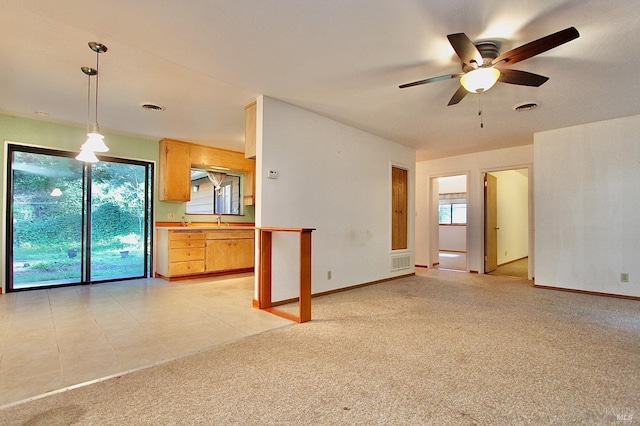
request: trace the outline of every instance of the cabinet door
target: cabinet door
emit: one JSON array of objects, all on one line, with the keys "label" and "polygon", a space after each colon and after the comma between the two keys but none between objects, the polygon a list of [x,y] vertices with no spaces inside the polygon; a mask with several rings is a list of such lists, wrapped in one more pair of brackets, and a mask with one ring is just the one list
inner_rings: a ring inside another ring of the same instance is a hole
[{"label": "cabinet door", "polygon": [[207,240],[206,247],[206,263],[205,267],[207,272],[249,268],[253,267],[253,260],[254,248],[253,239],[217,239],[215,240]]},{"label": "cabinet door", "polygon": [[185,202],[190,200],[190,149],[188,144],[180,142],[168,140],[160,140],[159,171],[159,199],[165,201],[178,201]]},{"label": "cabinet door", "polygon": [[407,210],[408,204],[408,174],[407,170],[394,167],[392,169],[392,210],[391,214],[392,218],[392,250],[407,249],[407,244],[408,214]]},{"label": "cabinet door", "polygon": [[254,239],[237,239],[235,248],[236,250],[236,255],[235,259],[237,268],[250,268],[254,266]]},{"label": "cabinet door", "polygon": [[207,240],[206,245],[205,268],[207,272],[219,271],[233,268],[230,267],[230,260],[232,257],[231,253],[233,240],[227,239],[218,239],[214,240]]},{"label": "cabinet door", "polygon": [[247,158],[256,159],[256,124],[257,116],[256,118],[257,108],[255,101],[245,106],[245,157]]}]

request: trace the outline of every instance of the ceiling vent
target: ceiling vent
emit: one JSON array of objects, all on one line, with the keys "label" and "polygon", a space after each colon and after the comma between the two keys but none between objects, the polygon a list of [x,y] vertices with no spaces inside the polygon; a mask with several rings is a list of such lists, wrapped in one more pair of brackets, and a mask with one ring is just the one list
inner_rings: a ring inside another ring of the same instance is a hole
[{"label": "ceiling vent", "polygon": [[535,109],[539,106],[537,102],[523,102],[513,106],[512,109],[517,112],[529,111]]},{"label": "ceiling vent", "polygon": [[151,103],[144,103],[141,105],[143,109],[151,111],[164,111],[166,108],[163,106]]}]

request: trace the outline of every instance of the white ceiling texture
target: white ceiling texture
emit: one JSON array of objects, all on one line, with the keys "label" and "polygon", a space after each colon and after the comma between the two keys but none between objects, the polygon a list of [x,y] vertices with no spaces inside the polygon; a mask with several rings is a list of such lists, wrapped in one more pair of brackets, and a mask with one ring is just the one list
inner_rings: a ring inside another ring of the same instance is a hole
[{"label": "white ceiling texture", "polygon": [[[640,15],[636,0],[316,0],[109,0],[0,0],[0,112],[82,126],[87,125],[87,79],[79,67],[95,65],[96,54],[87,47],[89,40],[105,44],[109,51],[100,55],[99,121],[102,131],[135,135],[158,140],[165,137],[236,150],[243,150],[244,106],[262,94],[290,103],[417,150],[419,160],[533,143],[534,132],[640,113]],[[498,83],[483,95],[469,94],[458,105],[446,106],[459,84],[457,78],[399,90],[403,83],[460,71],[460,62],[447,39],[447,34],[463,32],[473,41],[498,40],[503,52],[573,25],[581,33],[579,38],[517,64],[512,68],[548,76],[550,81],[537,88]],[[511,107],[522,102],[537,102],[538,109],[516,113]],[[155,103],[167,109],[161,113],[141,109],[142,103]],[[479,97],[484,115],[484,128],[480,129]]]}]

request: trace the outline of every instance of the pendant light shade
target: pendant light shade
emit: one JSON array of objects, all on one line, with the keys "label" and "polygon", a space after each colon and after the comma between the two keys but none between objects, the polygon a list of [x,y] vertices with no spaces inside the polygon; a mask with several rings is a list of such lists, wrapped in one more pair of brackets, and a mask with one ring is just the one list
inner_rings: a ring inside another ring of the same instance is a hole
[{"label": "pendant light shade", "polygon": [[500,72],[497,68],[489,67],[487,68],[479,68],[465,73],[460,79],[461,84],[469,93],[481,93],[490,89],[497,81],[500,76]]},{"label": "pendant light shade", "polygon": [[80,153],[75,158],[80,161],[93,163],[99,161],[94,152],[106,152],[110,150],[104,142],[104,136],[99,133],[98,114],[98,102],[99,82],[98,78],[99,62],[99,54],[107,51],[107,47],[101,43],[91,42],[87,45],[96,53],[96,68],[82,67],[81,69],[88,77],[87,115],[87,127],[89,128],[91,100],[91,77],[95,75],[95,106],[94,110],[95,114],[95,120],[93,124],[92,130],[88,131],[87,136],[88,137],[84,144],[82,144]]},{"label": "pendant light shade", "polygon": [[104,136],[99,133],[96,125],[93,131],[87,134],[88,137],[84,144],[81,147],[82,150],[90,150],[94,152],[108,152],[109,149],[104,142]]},{"label": "pendant light shade", "polygon": [[95,151],[93,151],[89,149],[85,149],[81,148],[80,153],[74,158],[76,159],[83,162],[90,163],[95,163],[99,161],[94,152]]}]

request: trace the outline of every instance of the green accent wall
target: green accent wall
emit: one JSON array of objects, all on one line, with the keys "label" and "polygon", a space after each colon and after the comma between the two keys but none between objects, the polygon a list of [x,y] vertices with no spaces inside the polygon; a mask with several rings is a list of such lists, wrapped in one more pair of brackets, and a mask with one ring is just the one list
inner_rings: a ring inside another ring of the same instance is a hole
[{"label": "green accent wall", "polygon": [[[0,114],[0,138],[3,142],[2,156],[0,165],[3,185],[6,178],[6,146],[8,142],[79,152],[79,147],[86,139],[86,128],[77,127],[40,120],[32,119],[4,114]],[[148,161],[157,164],[159,156],[158,140],[109,133],[102,131],[106,143],[110,149],[107,156]],[[179,222],[185,211],[185,204],[180,202],[169,202],[159,201],[157,197],[157,177],[156,179],[154,212],[156,221],[168,221],[167,217],[171,213],[175,214],[175,219]],[[224,216],[224,222],[254,222],[255,210],[253,206],[244,206],[245,216]],[[190,215],[189,218],[192,223],[214,221],[214,215]]]}]

